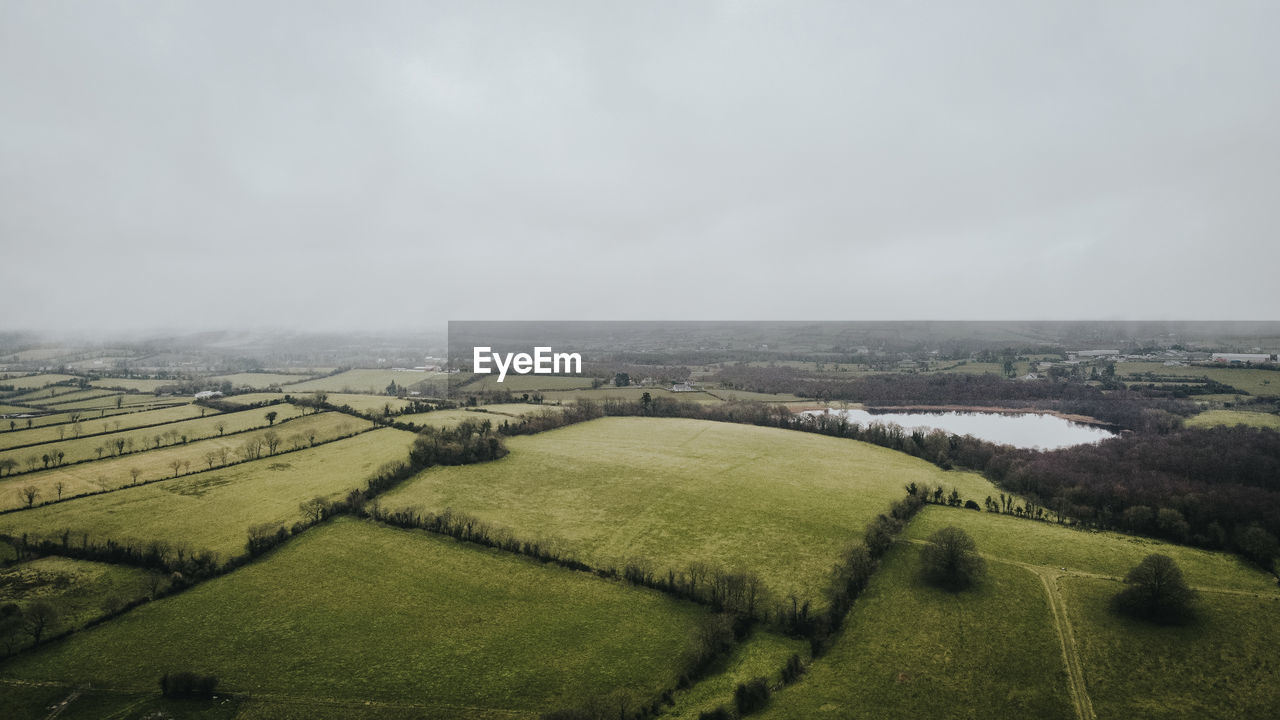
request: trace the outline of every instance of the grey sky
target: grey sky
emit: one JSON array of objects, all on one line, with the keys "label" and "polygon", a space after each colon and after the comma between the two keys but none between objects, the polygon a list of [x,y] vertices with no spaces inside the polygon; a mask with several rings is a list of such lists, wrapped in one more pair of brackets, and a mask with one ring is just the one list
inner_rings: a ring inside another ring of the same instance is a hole
[{"label": "grey sky", "polygon": [[54,329],[259,326],[343,329],[413,327],[452,318],[715,319],[1090,318],[1278,319],[1277,171],[1280,166],[1280,4],[1272,2],[840,3],[756,2],[504,3],[4,2],[0,4],[0,231],[3,328]]}]

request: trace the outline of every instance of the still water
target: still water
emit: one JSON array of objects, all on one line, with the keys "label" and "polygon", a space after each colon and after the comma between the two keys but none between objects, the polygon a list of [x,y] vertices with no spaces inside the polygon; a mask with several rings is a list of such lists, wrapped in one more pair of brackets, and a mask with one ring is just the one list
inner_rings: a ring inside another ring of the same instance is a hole
[{"label": "still water", "polygon": [[1069,421],[1053,415],[1035,413],[1013,414],[978,412],[901,412],[873,413],[858,409],[831,409],[824,411],[810,411],[805,414],[843,413],[851,422],[866,425],[871,423],[896,424],[909,431],[916,428],[939,429],[951,434],[972,435],[983,440],[1023,448],[1057,449],[1081,444],[1097,442],[1115,436],[1113,432],[1100,428]]}]

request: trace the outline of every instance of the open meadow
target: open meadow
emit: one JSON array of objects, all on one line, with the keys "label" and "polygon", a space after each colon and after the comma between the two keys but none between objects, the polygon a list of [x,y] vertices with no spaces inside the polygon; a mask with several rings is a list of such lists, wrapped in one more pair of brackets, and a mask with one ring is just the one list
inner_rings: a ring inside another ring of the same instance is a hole
[{"label": "open meadow", "polygon": [[55,610],[46,632],[51,635],[81,626],[130,601],[147,596],[155,589],[164,589],[168,581],[158,573],[141,569],[91,561],[49,556],[17,564],[0,569],[0,606],[13,602],[20,607],[28,607],[37,602],[46,602]]},{"label": "open meadow", "polygon": [[27,390],[41,388],[61,382],[78,379],[76,376],[64,374],[36,374],[7,378],[0,382],[0,385],[10,386],[17,390]]},{"label": "open meadow", "polygon": [[[279,423],[301,415],[302,409],[289,404],[280,404],[265,410],[257,409],[221,414],[210,411],[206,416],[134,430],[124,430],[85,437],[74,437],[78,429],[83,434],[87,425],[91,431],[95,427],[110,426],[113,421],[99,421],[81,422],[79,428],[73,426],[63,433],[70,439],[49,441],[33,446],[0,451],[0,463],[8,458],[22,463],[22,469],[41,466],[25,462],[33,458],[38,462],[43,455],[61,453],[61,464],[68,464],[114,456],[120,452],[174,445],[270,425],[265,416],[265,412],[275,412],[275,422]],[[0,436],[0,447],[7,438]],[[48,429],[43,429],[35,432],[48,433]],[[186,409],[194,406],[178,406]],[[162,414],[166,410],[154,411]]]},{"label": "open meadow", "polygon": [[[300,417],[293,421],[234,435],[213,436],[199,441],[166,445],[154,449],[134,452],[87,462],[0,478],[0,509],[11,509],[28,505],[23,489],[30,487],[38,490],[37,503],[122,487],[223,466],[257,456],[271,454],[267,442],[274,436],[278,452],[300,448],[353,434],[371,426],[368,421],[337,413],[322,413]],[[242,422],[255,422],[255,417],[246,414]],[[25,449],[16,451],[20,455],[39,450]],[[145,437],[150,438],[160,428],[153,428]]]},{"label": "open meadow", "polygon": [[793,592],[820,605],[833,562],[845,547],[861,537],[868,522],[905,494],[905,483],[957,487],[963,496],[981,499],[995,491],[987,481],[974,473],[944,471],[907,455],[864,443],[787,430],[685,419],[605,418],[531,436],[509,439],[510,455],[493,463],[428,469],[379,499],[385,509],[417,508],[438,513],[448,508],[472,515],[523,538],[551,540],[592,565],[620,567],[629,560],[643,561],[660,573],[699,562],[730,570],[744,569],[756,572],[779,599]]},{"label": "open meadow", "polygon": [[350,519],[340,519],[310,531],[259,561],[175,596],[147,604],[113,621],[0,665],[0,677],[34,681],[90,682],[96,687],[152,694],[160,675],[180,669],[216,674],[227,691],[291,696],[294,706],[307,706],[305,696],[390,705],[395,717],[488,718],[497,710],[502,716],[532,719],[547,711],[576,705],[618,689],[647,701],[675,683],[681,661],[692,651],[692,638],[707,611],[657,593],[426,534]]},{"label": "open meadow", "polygon": [[215,552],[223,559],[244,554],[248,528],[261,523],[292,524],[303,517],[298,504],[316,496],[335,498],[363,485],[385,463],[406,460],[413,435],[393,429],[379,429],[316,447],[177,478],[0,515],[0,533],[48,537],[68,531],[77,536],[87,532],[90,541],[115,540],[160,541]]},{"label": "open meadow", "polygon": [[194,418],[214,416],[218,411],[191,404],[186,404],[154,410],[131,412],[121,412],[100,416],[97,411],[80,411],[49,416],[36,419],[50,421],[56,418],[61,422],[33,423],[32,429],[22,429],[25,421],[15,420],[15,430],[8,432],[0,432],[0,448],[7,448],[53,442],[80,435],[90,435],[120,431],[141,427],[159,425]]},{"label": "open meadow", "polygon": [[1268,413],[1227,410],[1210,410],[1196,415],[1186,420],[1185,424],[1189,427],[1198,427],[1203,428],[1219,426],[1227,426],[1244,425],[1252,427],[1268,428],[1280,430],[1280,415]]},{"label": "open meadow", "polygon": [[1280,396],[1280,371],[1253,368],[1224,366],[1218,367],[1208,366],[1166,366],[1158,362],[1126,362],[1116,364],[1115,369],[1118,377],[1142,382],[1146,381],[1144,375],[1148,373],[1157,377],[1176,377],[1190,380],[1205,378],[1223,384],[1252,395],[1263,396]]},{"label": "open meadow", "polygon": [[211,376],[208,381],[218,383],[230,383],[235,388],[265,389],[273,386],[277,387],[293,383],[299,383],[315,376],[308,374],[293,374],[262,372],[244,372],[225,375]]},{"label": "open meadow", "polygon": [[777,693],[760,717],[766,720],[805,720],[824,717],[875,720],[882,718],[1036,718],[1040,720],[1068,720],[1074,718],[1061,651],[1053,624],[1054,617],[1038,577],[1017,567],[993,564],[978,588],[957,594],[932,587],[919,578],[919,548],[900,542],[888,553],[825,656],[815,660],[800,682]]},{"label": "open meadow", "polygon": [[445,385],[448,377],[445,373],[416,371],[401,371],[386,369],[352,369],[338,374],[285,385],[282,389],[290,393],[300,393],[320,391],[334,393],[375,394],[384,394],[391,383],[416,391],[422,383]]}]

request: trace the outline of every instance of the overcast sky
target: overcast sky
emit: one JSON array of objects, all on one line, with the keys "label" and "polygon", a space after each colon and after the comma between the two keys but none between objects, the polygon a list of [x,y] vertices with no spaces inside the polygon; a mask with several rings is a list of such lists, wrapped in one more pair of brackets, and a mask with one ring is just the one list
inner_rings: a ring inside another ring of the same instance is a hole
[{"label": "overcast sky", "polygon": [[676,2],[349,3],[4,1],[0,2],[0,327],[60,330],[184,327],[411,328],[452,319],[1279,319],[1280,2],[934,2],[926,3]]}]

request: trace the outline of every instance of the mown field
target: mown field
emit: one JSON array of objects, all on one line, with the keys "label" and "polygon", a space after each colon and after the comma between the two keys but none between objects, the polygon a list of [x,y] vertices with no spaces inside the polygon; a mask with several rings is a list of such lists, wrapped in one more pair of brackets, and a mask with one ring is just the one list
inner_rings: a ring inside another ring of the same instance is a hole
[{"label": "mown field", "polygon": [[889,551],[867,590],[859,598],[827,655],[814,662],[803,680],[777,693],[760,717],[764,720],[919,718],[1036,718],[1040,720],[1067,720],[1075,718],[1051,610],[1038,577],[1018,567],[991,564],[987,578],[978,588],[958,594],[937,589],[919,580],[919,548],[901,542]]},{"label": "mown field", "polygon": [[994,492],[989,482],[974,473],[945,472],[924,461],[864,443],[778,429],[683,419],[607,418],[508,441],[510,456],[489,464],[429,469],[380,498],[385,509],[419,508],[437,512],[449,508],[475,515],[520,537],[552,540],[594,565],[619,566],[631,559],[648,561],[656,571],[683,570],[694,561],[730,569],[754,570],[779,598],[793,591],[820,605],[832,565],[843,548],[861,537],[868,522],[903,496],[906,482],[957,487],[964,496],[980,499]]},{"label": "mown field", "polygon": [[311,530],[260,561],[171,598],[150,603],[109,623],[0,666],[0,676],[25,680],[90,682],[95,686],[152,693],[160,674],[182,668],[219,675],[223,690],[301,697],[290,704],[305,708],[305,696],[404,704],[393,717],[485,718],[506,710],[507,716],[536,718],[542,712],[573,705],[616,688],[647,699],[673,684],[706,610],[656,593],[429,535],[348,519]]},{"label": "mown field", "polygon": [[[0,483],[0,511],[28,505],[22,488],[35,487],[38,492],[37,503],[59,499],[58,483],[63,483],[63,498],[118,488],[226,465],[243,460],[247,444],[274,432],[280,443],[275,452],[282,452],[349,435],[370,427],[369,421],[337,413],[320,413],[278,425],[232,436],[221,436],[114,457],[17,475],[7,475]],[[265,449],[260,455],[270,454]]]},{"label": "mown field", "polygon": [[1204,427],[1246,425],[1252,427],[1280,429],[1280,415],[1266,413],[1228,410],[1210,410],[1196,415],[1186,420],[1185,424],[1189,427]]},{"label": "mown field", "polygon": [[[0,461],[7,458],[20,462],[24,471],[33,465],[29,460],[35,460],[34,467],[40,467],[41,455],[63,452],[63,464],[107,458],[117,454],[117,445],[123,441],[122,452],[186,443],[260,427],[269,427],[266,412],[276,412],[276,422],[281,423],[302,414],[302,409],[289,404],[279,404],[265,410],[257,409],[221,414],[210,412],[207,416],[139,429],[75,438],[75,426],[65,429],[64,433],[69,439],[46,442],[40,445],[0,451]],[[86,425],[95,426],[110,425],[112,421],[93,421],[89,423],[81,422],[79,430],[83,433]],[[178,409],[199,408],[194,406],[180,406]],[[47,429],[29,431],[47,433]],[[282,433],[292,426],[282,426]],[[9,438],[0,436],[0,443]]]},{"label": "mown field", "polygon": [[[51,635],[73,628],[77,628],[115,608],[167,586],[167,580],[155,573],[142,569],[97,562],[57,557],[45,557],[0,569],[0,605],[15,603],[21,607],[28,607],[38,601],[48,602],[57,613],[45,634]],[[30,638],[24,637],[24,644],[29,644]]]},{"label": "mown field", "polygon": [[37,420],[50,420],[56,416],[61,422],[44,424],[34,423],[31,429],[21,429],[24,421],[19,420],[14,431],[0,433],[0,448],[9,448],[25,445],[53,442],[76,436],[78,430],[80,435],[114,432],[140,427],[216,415],[218,411],[189,404],[155,410],[121,413],[99,417],[96,411],[82,411],[41,418]]},{"label": "mown field", "polygon": [[335,393],[378,394],[385,393],[387,388],[393,380],[398,386],[416,389],[416,385],[425,382],[437,382],[442,384],[447,381],[447,374],[441,373],[406,371],[398,371],[386,369],[353,369],[334,375],[287,385],[283,389],[291,393],[313,392],[320,391]]}]

